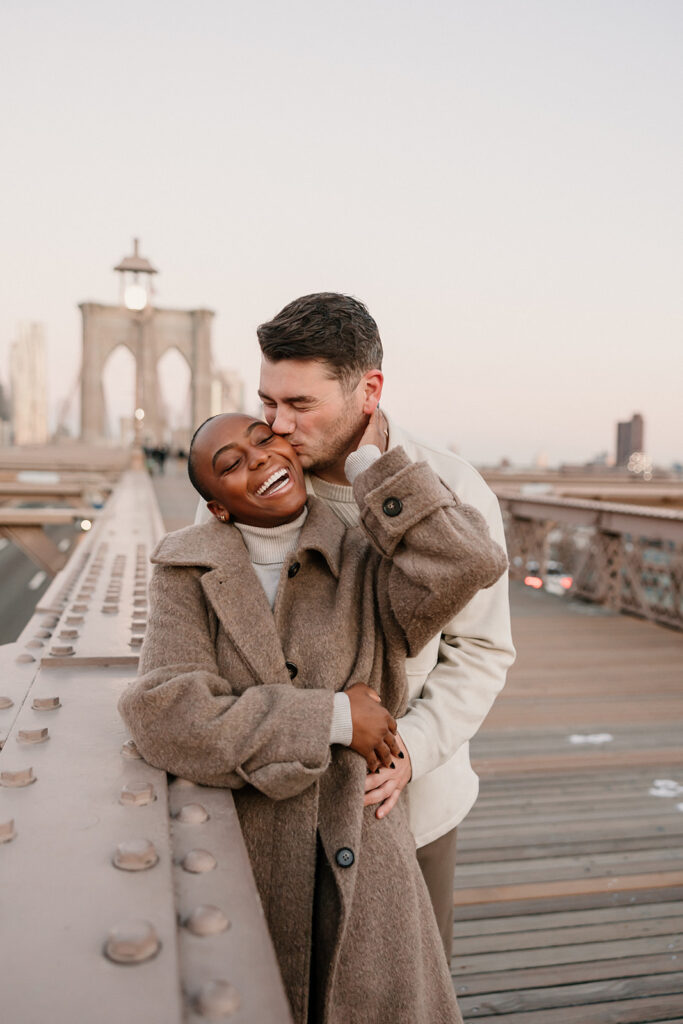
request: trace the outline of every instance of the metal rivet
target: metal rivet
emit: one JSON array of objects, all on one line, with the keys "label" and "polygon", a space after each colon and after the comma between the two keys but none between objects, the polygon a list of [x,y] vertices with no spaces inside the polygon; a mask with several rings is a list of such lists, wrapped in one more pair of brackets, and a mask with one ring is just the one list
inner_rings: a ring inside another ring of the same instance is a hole
[{"label": "metal rivet", "polygon": [[177,821],[186,824],[197,824],[205,822],[209,819],[209,815],[203,806],[197,803],[189,803],[181,807],[176,816]]},{"label": "metal rivet", "polygon": [[132,647],[141,647],[143,642],[143,636],[132,636],[128,644]]},{"label": "metal rivet", "polygon": [[59,638],[64,639],[77,638],[79,635],[79,631],[75,628],[66,628],[61,630],[59,634]]},{"label": "metal rivet", "polygon": [[191,873],[204,873],[213,870],[217,864],[216,860],[210,852],[200,849],[195,849],[188,852],[182,860],[182,867],[187,871]]},{"label": "metal rivet", "polygon": [[101,611],[106,614],[117,614],[119,610],[119,606],[116,604],[103,604]]},{"label": "metal rivet", "polygon": [[154,787],[151,783],[139,782],[132,782],[127,784],[122,788],[119,800],[121,804],[127,805],[142,806],[147,805],[155,801],[156,797]]},{"label": "metal rivet", "polygon": [[118,868],[129,871],[139,871],[149,869],[157,863],[159,858],[153,843],[147,839],[130,839],[120,843],[117,847],[113,857],[113,863]]},{"label": "metal rivet", "polygon": [[66,623],[75,625],[84,623],[84,616],[80,615],[72,616],[66,616]]},{"label": "metal rivet", "polygon": [[37,638],[43,639],[48,638],[52,636],[52,631],[47,629],[39,629],[35,634]]},{"label": "metal rivet", "polygon": [[28,653],[21,653],[16,659],[16,663],[22,664],[26,663],[35,662],[36,659]]},{"label": "metal rivet", "polygon": [[77,612],[85,612],[89,610],[89,605],[84,603],[77,603],[72,606],[72,611]]},{"label": "metal rivet", "polygon": [[46,741],[49,737],[47,727],[36,729],[19,729],[16,742],[28,744],[38,744]]},{"label": "metal rivet", "polygon": [[26,646],[29,648],[34,649],[42,648],[44,645],[43,640],[33,639],[28,642]]},{"label": "metal rivet", "polygon": [[14,822],[12,818],[8,821],[4,822],[0,822],[0,843],[6,843],[11,841],[17,836],[14,827]]},{"label": "metal rivet", "polygon": [[52,629],[56,626],[59,621],[57,617],[50,617],[46,619],[40,624],[45,628]]},{"label": "metal rivet", "polygon": [[209,1019],[218,1019],[231,1016],[240,1008],[241,1000],[239,993],[229,982],[220,980],[206,982],[198,992],[195,1001],[196,1008],[201,1015]]},{"label": "metal rivet", "polygon": [[105,955],[114,962],[131,964],[145,961],[156,955],[160,948],[161,944],[155,929],[151,923],[143,920],[133,920],[116,925],[110,931],[105,946]]},{"label": "metal rivet", "polygon": [[14,702],[10,697],[0,696],[0,709],[7,709],[13,706]]},{"label": "metal rivet", "polygon": [[125,757],[133,759],[140,759],[141,756],[133,740],[129,739],[121,746],[121,754]]},{"label": "metal rivet", "polygon": [[0,772],[0,785],[12,788],[17,788],[27,786],[36,781],[36,777],[33,772],[33,767],[12,771],[4,771]]},{"label": "metal rivet", "polygon": [[199,788],[194,782],[188,779],[181,777],[177,777],[173,782],[173,788]]},{"label": "metal rivet", "polygon": [[50,650],[50,654],[54,656],[70,656],[74,654],[74,649],[72,645],[53,645]]},{"label": "metal rivet", "polygon": [[215,935],[223,932],[229,928],[230,923],[223,911],[213,905],[200,905],[193,910],[185,921],[185,927],[193,934],[199,936]]},{"label": "metal rivet", "polygon": [[38,711],[53,710],[58,708],[62,705],[59,696],[54,697],[47,697],[41,698],[37,697],[33,699],[32,704],[33,709]]}]

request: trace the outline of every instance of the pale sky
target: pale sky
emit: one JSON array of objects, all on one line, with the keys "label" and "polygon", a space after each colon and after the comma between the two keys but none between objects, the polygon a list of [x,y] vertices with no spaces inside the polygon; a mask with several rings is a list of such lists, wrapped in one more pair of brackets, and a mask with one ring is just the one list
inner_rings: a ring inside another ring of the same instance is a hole
[{"label": "pale sky", "polygon": [[386,352],[385,406],[406,428],[456,447],[470,461],[489,464],[504,456],[525,464],[544,452],[550,462],[584,460],[614,445],[615,423],[639,410],[646,418],[646,448],[660,464],[683,460],[683,426],[679,398],[683,376],[683,4],[677,0],[353,0],[342,3],[303,0],[92,2],[5,0],[0,15],[1,161],[0,376],[7,381],[8,348],[20,320],[42,321],[48,339],[52,406],[68,392],[80,364],[80,301],[118,301],[115,266],[140,235],[142,252],[158,267],[157,304],[215,309],[215,362],[241,372],[251,396],[259,380],[255,327],[299,294],[322,290],[348,291],[365,301],[379,325]]}]

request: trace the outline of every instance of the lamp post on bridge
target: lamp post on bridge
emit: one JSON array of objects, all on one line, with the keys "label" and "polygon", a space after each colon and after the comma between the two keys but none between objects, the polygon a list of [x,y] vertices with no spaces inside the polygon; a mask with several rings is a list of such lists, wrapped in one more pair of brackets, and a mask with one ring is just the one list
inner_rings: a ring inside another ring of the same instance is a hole
[{"label": "lamp post on bridge", "polygon": [[134,238],[133,243],[134,249],[132,255],[124,258],[114,269],[120,274],[120,301],[133,315],[137,328],[137,344],[136,373],[133,450],[131,462],[133,468],[142,469],[145,463],[142,445],[146,398],[145,391],[145,347],[144,342],[145,326],[153,317],[152,296],[152,276],[158,272],[151,262],[139,254],[139,238]]}]

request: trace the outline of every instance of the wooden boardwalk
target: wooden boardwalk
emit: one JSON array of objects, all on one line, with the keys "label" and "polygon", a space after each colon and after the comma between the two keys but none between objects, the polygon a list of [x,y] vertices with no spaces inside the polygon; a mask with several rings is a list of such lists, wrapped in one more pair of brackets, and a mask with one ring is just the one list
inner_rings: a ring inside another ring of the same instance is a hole
[{"label": "wooden boardwalk", "polygon": [[505,689],[473,745],[473,759],[482,779],[480,800],[459,831],[453,976],[465,1022],[508,1022],[512,1024],[683,1024],[683,633],[576,602],[570,602],[512,584],[514,634],[519,656]]}]

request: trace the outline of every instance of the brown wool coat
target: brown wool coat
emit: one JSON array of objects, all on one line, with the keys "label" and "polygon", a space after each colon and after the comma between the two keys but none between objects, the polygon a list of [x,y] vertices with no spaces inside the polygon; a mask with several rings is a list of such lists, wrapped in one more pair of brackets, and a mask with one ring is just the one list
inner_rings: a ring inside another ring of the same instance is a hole
[{"label": "brown wool coat", "polygon": [[[481,514],[460,502],[425,464],[411,464],[402,449],[392,449],[359,477],[354,486],[365,530],[345,528],[326,506],[312,497],[297,549],[286,561],[272,613],[237,529],[215,521],[167,535],[154,553],[150,619],[137,680],[122,697],[119,706],[141,753],[151,764],[202,784],[233,788],[240,821],[296,1024],[307,1024],[317,834],[336,885],[336,899],[331,900],[333,954],[320,1024],[449,1024],[460,1019],[428,896],[419,870],[403,801],[382,821],[363,805],[365,761],[352,750],[329,744],[334,692],[360,681],[373,686],[394,716],[402,714],[406,699],[405,656],[415,654],[480,588],[491,585],[506,568],[505,554],[491,539]],[[342,849],[353,851],[354,864],[340,867],[335,856]]]}]

